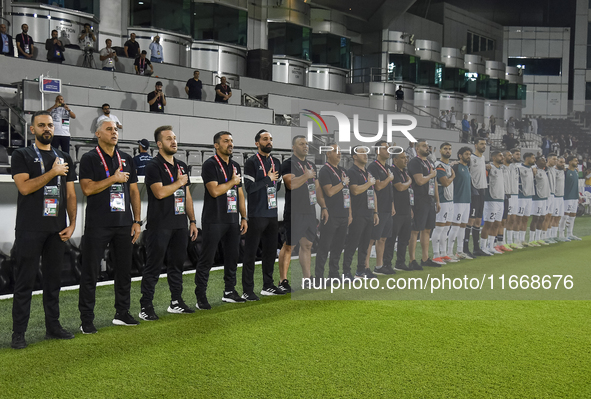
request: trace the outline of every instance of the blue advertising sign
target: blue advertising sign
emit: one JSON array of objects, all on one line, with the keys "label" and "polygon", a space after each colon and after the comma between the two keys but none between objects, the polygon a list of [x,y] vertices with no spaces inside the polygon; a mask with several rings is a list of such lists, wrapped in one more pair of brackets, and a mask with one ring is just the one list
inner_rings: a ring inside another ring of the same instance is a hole
[{"label": "blue advertising sign", "polygon": [[43,93],[61,93],[61,80],[59,79],[45,78],[41,78],[40,81],[40,91]]}]

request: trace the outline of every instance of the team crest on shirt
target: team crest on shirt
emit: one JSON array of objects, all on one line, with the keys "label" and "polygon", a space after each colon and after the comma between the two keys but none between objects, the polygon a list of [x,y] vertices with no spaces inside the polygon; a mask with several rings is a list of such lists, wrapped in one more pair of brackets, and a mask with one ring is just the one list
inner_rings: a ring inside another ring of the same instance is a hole
[{"label": "team crest on shirt", "polygon": [[126,159],[122,159],[121,162],[122,162],[122,166],[125,167],[126,167]]}]

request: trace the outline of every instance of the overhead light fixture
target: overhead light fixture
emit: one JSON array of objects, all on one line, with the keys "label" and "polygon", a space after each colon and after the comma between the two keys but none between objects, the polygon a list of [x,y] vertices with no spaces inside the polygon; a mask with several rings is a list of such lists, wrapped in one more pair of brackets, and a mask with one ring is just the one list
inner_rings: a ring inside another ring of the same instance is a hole
[{"label": "overhead light fixture", "polygon": [[143,1],[139,1],[138,3],[139,5],[143,5],[145,3]]}]

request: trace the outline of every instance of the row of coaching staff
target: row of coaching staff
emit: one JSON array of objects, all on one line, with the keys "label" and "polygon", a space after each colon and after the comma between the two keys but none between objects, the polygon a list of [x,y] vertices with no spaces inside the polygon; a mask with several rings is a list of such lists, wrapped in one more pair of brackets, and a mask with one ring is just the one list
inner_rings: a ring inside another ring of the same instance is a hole
[{"label": "row of coaching staff", "polygon": [[257,153],[249,158],[245,163],[244,170],[244,183],[248,198],[248,223],[249,227],[245,237],[244,259],[242,272],[243,298],[249,301],[256,301],[260,299],[254,292],[254,275],[256,252],[262,240],[262,259],[263,287],[260,294],[264,296],[282,295],[286,294],[273,284],[274,265],[277,254],[278,220],[277,203],[277,193],[281,186],[281,162],[270,154],[273,148],[273,139],[271,134],[265,130],[261,130],[255,136],[255,143],[257,147]]},{"label": "row of coaching staff", "polygon": [[79,307],[81,322],[81,331],[85,334],[97,333],[94,323],[95,294],[97,279],[105,249],[109,245],[116,261],[115,270],[115,305],[116,313],[112,324],[130,326],[140,324],[129,314],[130,300],[132,252],[133,245],[139,237],[141,226],[141,205],[136,173],[131,155],[116,150],[119,136],[116,123],[110,120],[103,120],[95,133],[99,143],[96,148],[83,155],[80,164],[80,184],[82,191],[87,197],[85,231],[82,240],[83,250],[79,297]]},{"label": "row of coaching staff", "polygon": [[[210,272],[219,243],[222,243],[224,262],[224,275],[225,289],[222,298],[222,302],[239,303],[247,302],[235,291],[237,264],[239,253],[240,235],[246,233],[248,228],[244,195],[242,190],[240,165],[232,160],[233,146],[232,134],[224,130],[214,135],[214,146],[217,153],[202,164],[202,178],[205,186],[204,201],[202,213],[202,229],[203,239],[201,256],[197,265],[195,278],[196,288],[197,308],[201,310],[208,310],[212,308],[207,299],[206,292]],[[238,214],[240,213],[241,217],[240,224]]]},{"label": "row of coaching staff", "polygon": [[[141,310],[139,317],[146,321],[158,320],[152,303],[162,264],[167,264],[167,279],[171,294],[171,301],[167,310],[169,313],[184,314],[194,313],[194,310],[187,306],[182,298],[183,284],[182,272],[189,238],[188,223],[190,224],[190,235],[192,242],[197,239],[198,231],[196,225],[193,202],[189,187],[190,185],[187,165],[173,156],[177,151],[177,140],[171,126],[161,126],[154,131],[154,138],[159,150],[158,155],[147,163],[145,169],[145,183],[148,195],[147,228],[145,235],[145,244],[147,252],[146,266],[143,272],[141,287],[142,296],[140,300]],[[164,262],[166,255],[168,261]]]},{"label": "row of coaching staff", "polygon": [[[22,349],[27,346],[25,335],[29,321],[32,290],[39,268],[39,258],[42,257],[43,291],[43,303],[45,314],[46,338],[71,339],[75,336],[62,328],[59,322],[59,297],[62,263],[66,242],[75,230],[77,205],[74,184],[76,177],[71,157],[66,153],[51,147],[54,130],[53,120],[48,111],[38,111],[32,115],[30,131],[36,137],[33,146],[16,150],[12,155],[11,164],[13,178],[18,189],[17,212],[15,232],[16,257],[15,284],[12,314],[13,322],[12,349]],[[71,224],[66,227],[66,210]]]}]

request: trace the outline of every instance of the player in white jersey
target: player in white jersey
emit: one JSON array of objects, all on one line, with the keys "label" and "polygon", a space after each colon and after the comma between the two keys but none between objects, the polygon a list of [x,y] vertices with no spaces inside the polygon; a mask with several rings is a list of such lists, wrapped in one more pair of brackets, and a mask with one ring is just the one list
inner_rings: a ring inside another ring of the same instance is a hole
[{"label": "player in white jersey", "polygon": [[546,160],[544,156],[538,156],[536,159],[536,172],[534,178],[535,193],[532,199],[532,220],[530,226],[530,246],[537,246],[548,245],[544,239],[544,224],[546,216],[548,212],[548,200],[550,196],[550,186],[548,176],[546,170]]},{"label": "player in white jersey", "polygon": [[511,160],[505,162],[509,162],[510,178],[510,195],[508,203],[506,230],[506,239],[507,247],[514,249],[523,249],[520,243],[519,238],[520,217],[518,216],[519,210],[519,201],[518,197],[519,189],[519,175],[518,166],[521,162],[521,151],[517,148],[511,149]]},{"label": "player in white jersey", "polygon": [[534,176],[536,169],[534,165],[535,163],[535,155],[532,153],[526,153],[523,157],[523,162],[517,166],[517,170],[519,179],[518,206],[518,213],[517,215],[519,223],[518,242],[523,246],[529,246],[525,238],[529,216],[531,215],[532,199],[535,192],[534,185]]},{"label": "player in white jersey", "polygon": [[475,150],[470,159],[470,163],[469,167],[471,176],[472,190],[470,217],[464,240],[464,253],[470,255],[469,247],[470,233],[473,239],[473,255],[478,256],[491,256],[491,254],[480,250],[480,228],[482,220],[484,204],[484,197],[487,186],[486,173],[486,163],[484,155],[486,148],[486,139],[477,139],[475,143]]},{"label": "player in white jersey", "polygon": [[547,166],[546,170],[548,177],[550,189],[550,195],[548,201],[548,212],[545,219],[544,224],[544,229],[547,233],[546,234],[545,241],[550,244],[559,242],[555,239],[554,233],[558,230],[553,230],[552,227],[553,216],[555,208],[556,198],[555,196],[556,192],[556,178],[557,168],[556,170],[557,157],[555,153],[550,153],[547,157]]},{"label": "player in white jersey", "polygon": [[434,164],[437,171],[437,178],[439,193],[440,205],[441,209],[436,216],[436,226],[432,234],[431,238],[433,250],[433,261],[437,263],[444,264],[447,262],[456,262],[460,260],[451,253],[447,254],[448,245],[447,240],[454,214],[454,201],[453,203],[454,186],[453,181],[456,175],[449,162],[451,155],[452,147],[450,143],[444,142],[440,147],[441,159]]},{"label": "player in white jersey", "polygon": [[509,216],[509,204],[512,192],[511,188],[514,172],[514,168],[512,168],[513,158],[511,151],[507,150],[503,152],[503,162],[501,165],[501,169],[503,172],[504,186],[505,192],[504,209],[501,223],[497,231],[497,247],[494,249],[505,252],[509,252],[514,251],[508,245],[510,244],[508,235],[505,231],[505,227],[508,225],[507,220]]},{"label": "player in white jersey", "polygon": [[564,242],[568,241],[564,235],[563,229],[562,234],[558,235],[560,222],[564,215],[564,200],[565,178],[565,157],[558,157],[556,165],[556,175],[555,200],[552,222],[552,228],[555,233],[555,237],[558,242]]},{"label": "player in white jersey", "polygon": [[487,253],[494,254],[501,254],[504,252],[494,248],[494,242],[496,233],[502,220],[505,194],[504,179],[504,175],[500,165],[503,161],[503,154],[499,151],[492,151],[491,156],[492,164],[487,165],[488,173],[487,171],[488,188],[486,189],[483,213],[484,221],[484,225],[480,242],[481,250]]}]

